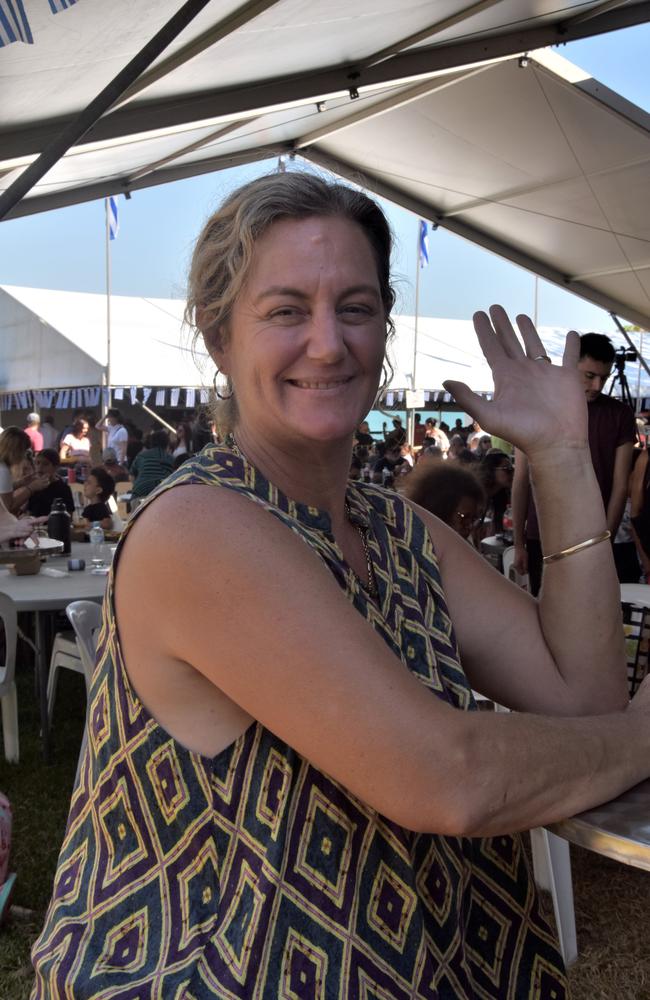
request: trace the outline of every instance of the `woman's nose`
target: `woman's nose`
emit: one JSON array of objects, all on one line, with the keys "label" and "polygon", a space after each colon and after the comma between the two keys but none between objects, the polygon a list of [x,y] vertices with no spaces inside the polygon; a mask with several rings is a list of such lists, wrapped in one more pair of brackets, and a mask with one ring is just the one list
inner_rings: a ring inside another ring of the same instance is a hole
[{"label": "woman's nose", "polygon": [[331,364],[341,360],[347,352],[344,336],[343,326],[339,321],[336,311],[331,309],[321,309],[314,312],[309,328],[307,351],[309,357]]}]

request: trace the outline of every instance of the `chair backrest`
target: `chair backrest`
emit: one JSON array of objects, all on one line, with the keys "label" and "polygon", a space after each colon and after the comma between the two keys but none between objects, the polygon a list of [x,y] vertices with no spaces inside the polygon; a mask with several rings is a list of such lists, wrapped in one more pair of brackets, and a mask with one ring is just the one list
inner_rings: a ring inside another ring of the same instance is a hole
[{"label": "chair backrest", "polygon": [[79,600],[71,603],[66,607],[66,614],[75,632],[86,679],[89,686],[94,671],[96,654],[97,640],[102,620],[102,613],[100,604],[85,600]]},{"label": "chair backrest", "polygon": [[630,604],[634,604],[650,608],[650,585],[646,584],[635,584],[627,583],[620,585],[621,597],[621,603]]},{"label": "chair backrest", "polygon": [[4,646],[4,656],[0,664],[0,692],[14,680],[15,670],[17,635],[17,616],[16,607],[12,599],[7,595],[0,593],[0,617],[4,626],[5,637]]},{"label": "chair backrest", "polygon": [[623,627],[625,635],[625,646],[629,692],[631,698],[648,672],[650,666],[648,652],[650,641],[650,584],[620,584],[621,601],[623,614]]},{"label": "chair backrest", "polygon": [[514,546],[509,546],[504,550],[502,555],[503,571],[503,575],[508,579],[510,579],[510,571],[514,561],[515,555],[515,551]]}]

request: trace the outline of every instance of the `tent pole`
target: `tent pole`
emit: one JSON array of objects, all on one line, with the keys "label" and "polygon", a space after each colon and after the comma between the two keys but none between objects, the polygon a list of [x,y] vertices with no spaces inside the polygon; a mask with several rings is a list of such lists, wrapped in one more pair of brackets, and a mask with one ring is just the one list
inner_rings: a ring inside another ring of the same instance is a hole
[{"label": "tent pole", "polygon": [[110,240],[109,199],[105,197],[104,201],[105,213],[105,271],[106,293],[106,313],[107,351],[106,380],[107,392],[103,394],[102,414],[104,418],[112,404],[111,391],[111,315],[110,311],[111,277]]},{"label": "tent pole", "polygon": [[[418,338],[419,294],[420,252],[420,222],[418,220],[416,257],[415,311],[414,324],[414,341],[412,375],[412,388],[414,394],[416,390],[417,356]],[[415,420],[415,411],[414,405],[407,410],[407,436],[408,444],[413,448],[414,442]],[[416,402],[413,396],[412,403]]]}]

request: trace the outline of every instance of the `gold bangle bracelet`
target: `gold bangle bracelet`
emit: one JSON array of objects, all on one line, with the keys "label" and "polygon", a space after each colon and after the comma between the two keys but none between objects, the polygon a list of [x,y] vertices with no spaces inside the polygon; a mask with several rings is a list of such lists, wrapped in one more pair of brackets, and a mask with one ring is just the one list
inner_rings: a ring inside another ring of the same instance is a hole
[{"label": "gold bangle bracelet", "polygon": [[559,560],[607,540],[611,538],[611,533],[608,529],[598,535],[576,544],[553,554],[543,557],[543,563],[548,564]]}]

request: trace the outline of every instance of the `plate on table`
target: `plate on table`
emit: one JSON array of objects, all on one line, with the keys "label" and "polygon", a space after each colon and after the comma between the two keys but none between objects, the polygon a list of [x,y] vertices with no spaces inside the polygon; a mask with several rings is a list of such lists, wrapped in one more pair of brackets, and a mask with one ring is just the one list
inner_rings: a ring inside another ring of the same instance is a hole
[{"label": "plate on table", "polygon": [[26,559],[33,559],[37,553],[43,556],[52,555],[63,551],[63,542],[45,537],[38,539],[38,545],[27,546],[23,546],[12,548],[0,548],[0,564],[16,563]]}]

